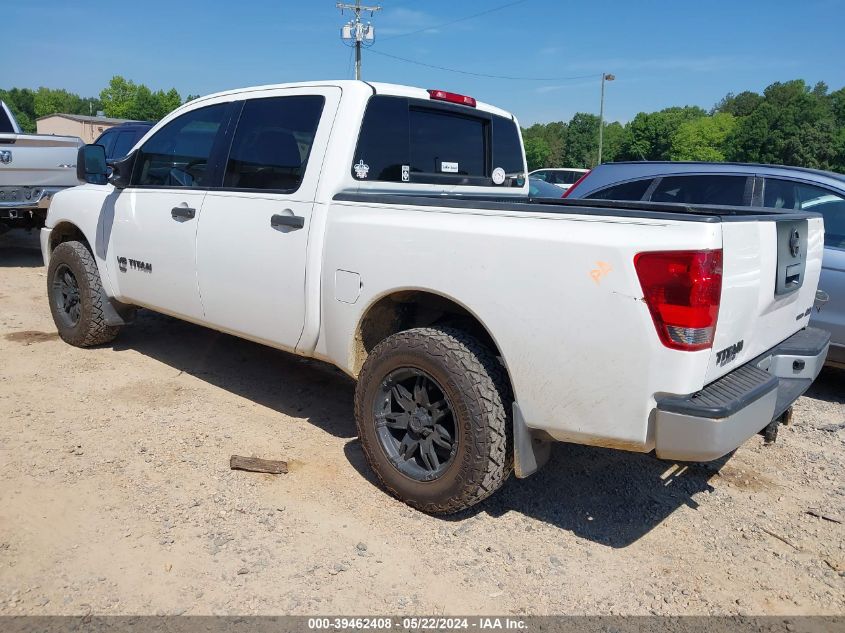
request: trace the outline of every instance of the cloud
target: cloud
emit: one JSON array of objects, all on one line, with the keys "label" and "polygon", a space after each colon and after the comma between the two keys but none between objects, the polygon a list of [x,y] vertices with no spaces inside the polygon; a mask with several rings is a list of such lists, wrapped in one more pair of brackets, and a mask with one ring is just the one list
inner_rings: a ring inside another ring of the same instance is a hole
[{"label": "cloud", "polygon": [[377,27],[377,34],[386,36],[403,34],[412,31],[416,31],[422,29],[430,29],[423,32],[426,34],[434,34],[440,32],[436,29],[432,28],[441,21],[437,17],[422,11],[405,8],[397,8],[386,11],[379,16],[379,23]]}]

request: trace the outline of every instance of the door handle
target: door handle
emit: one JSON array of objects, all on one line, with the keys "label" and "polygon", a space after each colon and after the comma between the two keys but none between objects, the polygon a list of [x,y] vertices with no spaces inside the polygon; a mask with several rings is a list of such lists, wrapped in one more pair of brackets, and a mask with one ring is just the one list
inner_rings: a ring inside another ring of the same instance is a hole
[{"label": "door handle", "polygon": [[171,217],[178,220],[183,219],[191,219],[195,217],[196,209],[185,206],[176,206],[171,209]]},{"label": "door handle", "polygon": [[275,229],[290,228],[295,230],[304,228],[304,217],[293,215],[287,215],[273,214],[270,220],[271,227]]}]

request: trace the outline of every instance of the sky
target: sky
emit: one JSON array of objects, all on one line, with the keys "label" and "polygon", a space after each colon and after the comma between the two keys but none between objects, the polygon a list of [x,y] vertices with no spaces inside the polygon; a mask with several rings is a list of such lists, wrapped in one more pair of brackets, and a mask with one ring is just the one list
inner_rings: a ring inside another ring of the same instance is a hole
[{"label": "sky", "polygon": [[[812,84],[823,80],[833,89],[845,87],[845,0],[716,0],[692,2],[681,0],[525,0],[521,1],[384,0],[372,20],[376,37],[372,48],[363,52],[363,79],[456,91],[514,112],[522,124],[566,120],[578,111],[599,113],[601,73],[614,73],[616,80],[606,85],[605,118],[625,123],[641,111],[654,111],[669,106],[698,105],[708,109],[729,92],[760,91],[772,82],[801,78]],[[0,59],[0,87],[63,88],[84,96],[96,96],[115,74],[157,90],[175,87],[183,96],[263,84],[353,77],[352,50],[340,41],[340,28],[351,15],[342,16],[332,0],[147,0],[143,3],[72,0],[12,0],[4,3],[3,55]],[[480,77],[399,61],[395,56],[453,70],[507,78]]]}]

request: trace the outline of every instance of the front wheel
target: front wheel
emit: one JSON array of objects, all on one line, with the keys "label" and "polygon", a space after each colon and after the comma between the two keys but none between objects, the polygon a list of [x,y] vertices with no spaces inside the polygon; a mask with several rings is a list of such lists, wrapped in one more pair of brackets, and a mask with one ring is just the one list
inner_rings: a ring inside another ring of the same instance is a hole
[{"label": "front wheel", "polygon": [[500,488],[512,471],[511,408],[508,384],[501,363],[481,342],[460,330],[449,328],[418,328],[393,334],[373,349],[362,369],[355,395],[356,418],[360,439],[368,462],[386,489],[406,503],[425,512],[440,514],[452,513],[474,505]]},{"label": "front wheel", "polygon": [[103,292],[98,269],[91,253],[85,245],[76,241],[69,241],[61,244],[52,252],[47,275],[49,303],[54,322],[61,338],[69,344],[80,347],[87,347],[107,343],[113,340],[117,335],[119,327],[106,325],[104,310],[104,304],[107,300]]}]

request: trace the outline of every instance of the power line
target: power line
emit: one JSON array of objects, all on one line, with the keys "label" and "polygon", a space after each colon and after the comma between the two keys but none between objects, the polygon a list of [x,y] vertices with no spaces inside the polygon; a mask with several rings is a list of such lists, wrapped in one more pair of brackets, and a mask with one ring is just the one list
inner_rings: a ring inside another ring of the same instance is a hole
[{"label": "power line", "polygon": [[587,75],[568,77],[536,77],[514,76],[507,76],[479,73],[430,64],[390,54],[371,48],[369,52],[379,55],[408,63],[444,71],[479,77],[497,79],[519,81],[569,81],[593,78],[595,77],[595,73]]},{"label": "power line", "polygon": [[419,29],[405,33],[398,34],[381,38],[383,41],[400,37],[405,37],[428,31],[437,29],[485,15],[527,2],[529,0],[518,0],[513,2],[507,3],[484,11],[460,18],[449,21],[436,25]]}]

